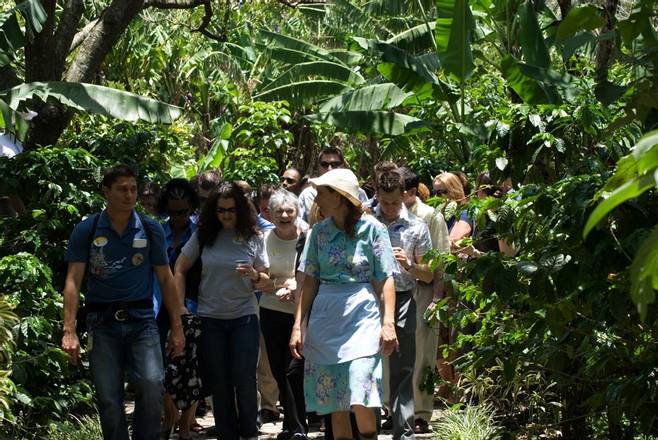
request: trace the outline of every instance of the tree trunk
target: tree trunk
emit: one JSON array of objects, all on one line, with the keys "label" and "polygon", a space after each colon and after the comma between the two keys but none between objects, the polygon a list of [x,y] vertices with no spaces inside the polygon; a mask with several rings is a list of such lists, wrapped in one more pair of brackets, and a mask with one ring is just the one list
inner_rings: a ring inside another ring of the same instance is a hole
[{"label": "tree trunk", "polygon": [[[607,82],[608,76],[608,69],[615,44],[614,38],[599,41],[597,50],[596,61],[596,81],[598,87],[602,86]],[[616,21],[615,16],[618,6],[620,0],[606,0],[604,10],[606,24],[601,30],[603,34],[610,33],[614,31]]]},{"label": "tree trunk", "polygon": [[[54,17],[55,0],[48,0],[43,2],[49,16],[45,27],[32,44],[26,46],[26,80],[31,81],[54,81],[61,80],[92,83],[100,70],[103,61],[130,23],[143,8],[143,0],[114,0],[104,11],[81,43],[67,72],[64,74],[66,58],[76,33],[84,8],[84,2],[80,0],[66,0],[59,27],[55,34]],[[54,144],[58,139],[71,120],[72,113],[67,107],[55,102],[34,103],[33,108],[38,114],[32,121],[25,144],[27,150]]]}]

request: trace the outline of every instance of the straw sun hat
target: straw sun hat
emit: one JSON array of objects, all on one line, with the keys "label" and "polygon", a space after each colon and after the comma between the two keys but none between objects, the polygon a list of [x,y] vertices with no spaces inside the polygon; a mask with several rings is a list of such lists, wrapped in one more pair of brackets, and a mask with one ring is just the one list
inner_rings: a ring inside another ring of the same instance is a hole
[{"label": "straw sun hat", "polygon": [[322,186],[327,186],[338,192],[345,197],[357,207],[361,207],[361,202],[359,198],[359,186],[357,178],[351,170],[342,168],[332,169],[319,177],[310,179],[310,183],[315,187]]}]

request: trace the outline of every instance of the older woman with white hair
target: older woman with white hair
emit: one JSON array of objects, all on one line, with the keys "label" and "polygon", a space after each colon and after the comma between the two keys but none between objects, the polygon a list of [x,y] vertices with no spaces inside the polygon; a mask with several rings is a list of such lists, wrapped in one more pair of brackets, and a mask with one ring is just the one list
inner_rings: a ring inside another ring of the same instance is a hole
[{"label": "older woman with white hair", "polygon": [[[331,414],[334,439],[353,439],[357,433],[352,433],[349,414],[354,411],[360,438],[376,438],[376,424],[374,408],[382,406],[382,354],[389,355],[397,346],[394,317],[395,297],[393,275],[397,268],[386,228],[372,217],[362,215],[361,203],[358,196],[358,182],[355,175],[348,169],[334,169],[311,181],[317,189],[316,202],[326,219],[313,226],[302,255],[299,268],[305,275],[290,342],[291,351],[296,358],[305,357],[304,386],[307,411],[315,411],[320,415]],[[310,312],[306,334],[302,338],[302,323]],[[384,301],[380,309],[379,291]]]},{"label": "older woman with white hair", "polygon": [[295,439],[302,440],[306,438],[307,430],[303,385],[303,360],[294,359],[288,349],[288,343],[293,325],[296,306],[295,294],[297,285],[295,280],[297,252],[297,244],[303,229],[298,221],[298,199],[294,194],[281,188],[269,197],[269,209],[274,228],[265,232],[264,236],[265,248],[271,263],[269,276],[256,285],[263,293],[260,300],[260,324],[272,374],[278,386],[284,415],[283,430],[277,438],[281,440]]}]

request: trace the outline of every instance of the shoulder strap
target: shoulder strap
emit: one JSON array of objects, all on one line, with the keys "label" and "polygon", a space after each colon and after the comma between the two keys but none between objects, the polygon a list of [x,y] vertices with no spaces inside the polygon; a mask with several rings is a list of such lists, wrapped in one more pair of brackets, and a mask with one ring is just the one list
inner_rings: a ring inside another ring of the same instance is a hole
[{"label": "shoulder strap", "polygon": [[146,236],[149,242],[152,240],[152,232],[151,228],[147,222],[145,217],[142,213],[138,213],[140,220],[145,231]]},{"label": "shoulder strap", "polygon": [[91,248],[97,228],[97,226],[101,213],[94,213],[96,214],[91,214],[95,217],[94,218],[92,222],[92,226],[89,235],[88,233],[87,248],[88,252],[87,257],[87,263],[89,260],[89,251]]}]

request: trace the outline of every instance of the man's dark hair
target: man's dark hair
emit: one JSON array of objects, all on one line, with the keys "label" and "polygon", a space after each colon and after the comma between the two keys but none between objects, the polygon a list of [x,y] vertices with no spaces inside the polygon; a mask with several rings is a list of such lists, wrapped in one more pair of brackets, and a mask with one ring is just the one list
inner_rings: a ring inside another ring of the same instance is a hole
[{"label": "man's dark hair", "polygon": [[170,179],[163,189],[158,200],[158,211],[163,215],[167,213],[167,204],[169,200],[186,200],[189,204],[192,211],[195,211],[199,206],[199,198],[193,186],[187,179],[181,178]]},{"label": "man's dark hair", "polygon": [[407,191],[414,188],[418,189],[420,181],[419,176],[412,170],[408,166],[403,166],[398,168],[398,170],[401,174],[404,181],[405,191]]},{"label": "man's dark hair", "polygon": [[275,191],[279,189],[279,187],[271,184],[262,184],[259,188],[258,192],[256,196],[256,203],[258,203],[262,200],[268,200],[272,195]]},{"label": "man's dark hair", "polygon": [[321,150],[318,156],[318,163],[321,162],[323,154],[324,155],[337,155],[342,163],[345,164],[345,161],[343,151],[339,147],[333,146],[327,146]]},{"label": "man's dark hair", "polygon": [[396,169],[393,169],[380,172],[377,179],[377,190],[380,191],[388,192],[388,193],[396,191],[405,192],[405,186],[404,181],[400,172]]},{"label": "man's dark hair", "polygon": [[208,190],[212,190],[218,188],[222,181],[222,175],[220,171],[216,170],[210,170],[202,173],[196,176],[195,177],[193,182],[197,188]]},{"label": "man's dark hair", "polygon": [[112,184],[122,177],[130,177],[136,179],[138,178],[138,173],[133,169],[125,165],[120,165],[107,169],[104,173],[103,178],[101,183],[103,187],[111,188]]}]

